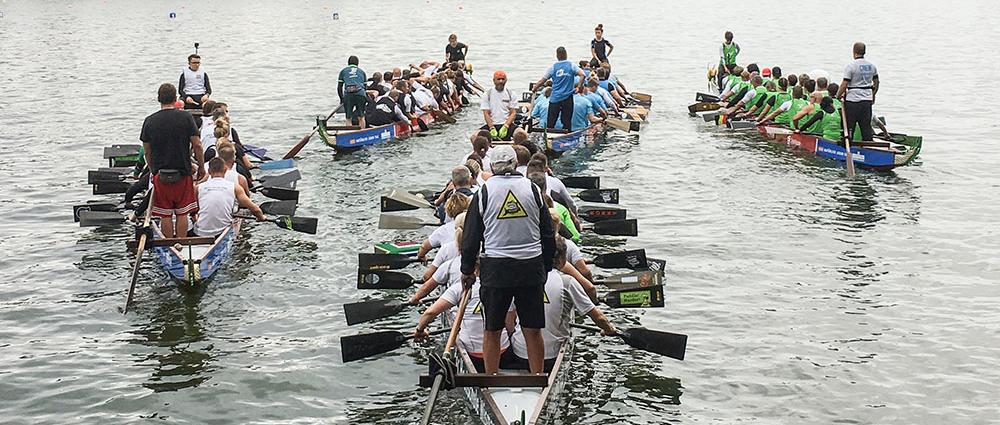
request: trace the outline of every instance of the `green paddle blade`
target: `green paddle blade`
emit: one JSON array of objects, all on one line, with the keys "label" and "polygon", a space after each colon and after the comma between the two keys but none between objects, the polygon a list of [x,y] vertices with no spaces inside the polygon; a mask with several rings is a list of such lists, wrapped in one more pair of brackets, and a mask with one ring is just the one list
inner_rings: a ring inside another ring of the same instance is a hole
[{"label": "green paddle blade", "polygon": [[373,271],[399,269],[404,268],[419,260],[414,257],[397,254],[385,254],[359,253],[359,271]]},{"label": "green paddle blade", "polygon": [[637,219],[628,219],[626,220],[611,220],[599,222],[594,224],[592,231],[598,234],[616,236],[638,236]]},{"label": "green paddle blade", "polygon": [[374,300],[345,304],[344,307],[345,317],[348,325],[353,325],[379,319],[393,316],[409,307],[409,304],[403,303],[397,300]]},{"label": "green paddle blade", "polygon": [[662,285],[649,286],[651,287],[627,289],[609,292],[603,299],[604,303],[613,308],[659,308],[665,305]]},{"label": "green paddle blade", "polygon": [[582,191],[578,194],[578,198],[584,201],[591,202],[618,204],[619,202],[619,189],[589,189]]},{"label": "green paddle blade", "polygon": [[259,206],[264,213],[268,215],[282,215],[293,216],[297,209],[297,200],[287,200],[285,201],[270,201],[261,203]]},{"label": "green paddle blade", "polygon": [[560,179],[565,186],[569,188],[588,189],[600,189],[600,177],[596,176],[573,176],[560,178]]},{"label": "green paddle blade", "polygon": [[317,234],[318,219],[310,217],[301,217],[280,216],[271,220],[282,228],[309,234]]},{"label": "green paddle blade", "polygon": [[378,229],[403,229],[407,230],[418,229],[425,226],[434,226],[438,224],[425,222],[419,218],[393,215],[381,214],[379,220]]},{"label": "green paddle blade", "polygon": [[617,275],[606,278],[596,280],[595,284],[601,284],[615,290],[620,290],[649,287],[662,284],[662,277],[656,272],[647,270]]},{"label": "green paddle blade", "polygon": [[392,351],[402,346],[408,340],[407,336],[398,331],[382,331],[373,333],[348,336],[341,338],[342,361],[345,363],[359,360],[376,355]]},{"label": "green paddle blade", "polygon": [[117,212],[93,211],[79,211],[79,221],[81,227],[93,227],[118,224],[125,222],[126,218],[121,213]]},{"label": "green paddle blade", "polygon": [[298,169],[278,175],[262,176],[257,179],[260,185],[267,188],[290,188],[293,183],[301,179],[301,175]]},{"label": "green paddle blade", "polygon": [[271,187],[257,187],[251,190],[256,191],[266,197],[278,200],[288,200],[297,201],[299,197],[299,193],[297,190],[291,189]]},{"label": "green paddle blade", "polygon": [[75,205],[73,206],[74,222],[80,222],[80,213],[84,211],[101,211],[105,212],[118,211],[122,208],[117,203],[104,201],[88,201],[88,203]]},{"label": "green paddle blade", "polygon": [[95,184],[93,186],[93,194],[96,195],[111,194],[124,193],[128,190],[131,185],[130,183],[121,181],[115,182],[106,182]]},{"label": "green paddle blade", "polygon": [[110,171],[102,171],[89,170],[88,175],[87,184],[111,183],[123,181],[124,175],[116,172]]},{"label": "green paddle blade", "polygon": [[406,289],[419,282],[406,273],[389,271],[381,271],[363,272],[359,270],[357,285],[357,289]]},{"label": "green paddle blade", "polygon": [[634,348],[659,354],[679,360],[684,360],[686,349],[687,335],[672,333],[641,328],[631,328],[629,329],[619,330],[619,336],[630,346]]},{"label": "green paddle blade", "polygon": [[638,249],[597,255],[590,263],[602,268],[617,268],[640,269],[648,268],[649,264],[647,260],[645,249]]},{"label": "green paddle blade", "polygon": [[593,223],[610,220],[623,220],[627,218],[627,210],[615,207],[608,207],[586,206],[586,205],[578,208],[578,214],[580,218]]}]

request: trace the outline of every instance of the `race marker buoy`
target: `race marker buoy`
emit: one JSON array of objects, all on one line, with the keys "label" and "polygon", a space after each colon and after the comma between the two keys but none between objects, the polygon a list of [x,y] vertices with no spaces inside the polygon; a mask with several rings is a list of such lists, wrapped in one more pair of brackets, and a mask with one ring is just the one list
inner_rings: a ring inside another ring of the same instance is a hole
[{"label": "race marker buoy", "polygon": [[175,12],[169,12],[168,17],[171,19],[175,19],[177,17],[177,13]]},{"label": "race marker buoy", "polygon": [[339,20],[339,13],[335,12],[333,12],[332,15],[332,19],[335,20]]}]

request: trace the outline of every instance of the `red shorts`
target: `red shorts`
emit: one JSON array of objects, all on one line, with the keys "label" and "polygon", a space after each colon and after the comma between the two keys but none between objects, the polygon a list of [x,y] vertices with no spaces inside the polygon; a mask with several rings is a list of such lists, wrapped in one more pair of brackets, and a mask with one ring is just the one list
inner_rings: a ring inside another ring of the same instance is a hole
[{"label": "red shorts", "polygon": [[159,175],[152,176],[153,190],[153,196],[151,208],[151,212],[153,216],[164,218],[168,218],[174,216],[182,216],[198,212],[197,195],[195,189],[192,176],[184,176],[177,182],[168,184],[159,182]]}]

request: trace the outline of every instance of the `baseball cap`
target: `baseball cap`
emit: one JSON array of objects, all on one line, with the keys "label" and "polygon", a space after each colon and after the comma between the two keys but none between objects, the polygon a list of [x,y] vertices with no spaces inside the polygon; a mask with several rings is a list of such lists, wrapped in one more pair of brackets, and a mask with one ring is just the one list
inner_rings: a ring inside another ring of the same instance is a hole
[{"label": "baseball cap", "polygon": [[513,163],[516,159],[516,154],[514,150],[511,146],[507,145],[502,145],[494,147],[491,151],[489,156],[492,160],[492,164],[505,163]]},{"label": "baseball cap", "polygon": [[496,70],[493,76],[494,79],[498,78],[502,78],[506,79],[507,77],[506,73],[502,70]]},{"label": "baseball cap", "polygon": [[761,70],[761,75],[766,77],[771,75],[771,69],[766,67]]}]

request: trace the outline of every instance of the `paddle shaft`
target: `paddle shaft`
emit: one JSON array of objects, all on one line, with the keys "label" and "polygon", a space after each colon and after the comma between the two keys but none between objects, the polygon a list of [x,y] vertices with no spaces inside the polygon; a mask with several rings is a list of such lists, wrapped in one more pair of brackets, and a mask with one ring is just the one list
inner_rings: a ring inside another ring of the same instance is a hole
[{"label": "paddle shaft", "polygon": [[[127,313],[133,297],[141,261],[144,253],[147,240],[147,236],[144,232],[140,237],[137,247],[136,258],[132,272],[130,283],[125,304],[123,311],[123,315]],[[150,201],[149,205],[147,205],[146,213],[143,224],[144,228],[149,228],[151,221],[151,211],[153,206],[151,203],[152,199],[153,187],[151,186],[147,194],[147,196]]]},{"label": "paddle shaft", "polygon": [[[443,355],[446,360],[450,360],[451,356],[451,350],[457,339],[464,313],[470,298],[471,292],[470,288],[464,288],[462,296],[450,334],[443,351]],[[435,377],[428,400],[428,404],[421,422],[422,425],[430,425],[430,419],[443,379],[443,373],[438,373]]]},{"label": "paddle shaft", "polygon": [[855,171],[853,159],[853,155],[851,151],[850,140],[850,132],[848,127],[844,103],[846,103],[846,97],[842,104],[841,109],[843,132],[843,139],[846,152],[847,172],[848,178],[854,178],[855,175]]},{"label": "paddle shaft", "polygon": [[[318,124],[314,126],[310,133],[303,137],[289,152],[284,155],[282,159],[290,159],[294,158],[309,141],[314,134],[318,131],[319,126]],[[340,105],[338,107],[333,109],[326,119],[325,121],[327,121],[333,117]]]}]

